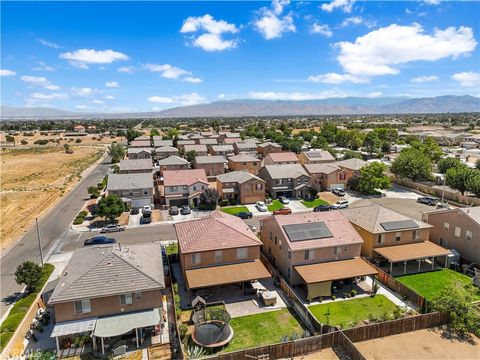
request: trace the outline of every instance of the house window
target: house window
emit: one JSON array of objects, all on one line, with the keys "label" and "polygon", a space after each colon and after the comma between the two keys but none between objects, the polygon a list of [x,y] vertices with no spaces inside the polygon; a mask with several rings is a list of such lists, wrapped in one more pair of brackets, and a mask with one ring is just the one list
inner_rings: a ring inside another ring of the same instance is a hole
[{"label": "house window", "polygon": [[460,237],[461,235],[461,228],[457,226],[455,228],[455,234],[454,232],[455,237]]},{"label": "house window", "polygon": [[269,235],[270,240],[272,240],[273,236],[271,231],[270,230]]},{"label": "house window", "polygon": [[339,252],[340,254],[341,248],[340,246],[336,246],[335,248],[334,246],[334,255],[338,255]]},{"label": "house window", "polygon": [[277,179],[276,182],[277,185],[280,185],[281,183],[281,179]]},{"label": "house window", "polygon": [[421,233],[417,230],[414,230],[412,233],[412,240],[419,240],[420,234]]},{"label": "house window", "polygon": [[201,260],[201,254],[199,253],[194,253],[191,255],[191,259],[192,265],[196,265],[200,264]]},{"label": "house window", "polygon": [[339,175],[339,179],[342,180],[346,180],[346,173],[340,173]]},{"label": "house window", "polygon": [[237,251],[237,260],[246,259],[248,256],[248,249],[246,248],[238,248]]},{"label": "house window", "polygon": [[395,241],[400,241],[401,239],[401,232],[397,232],[395,235]]},{"label": "house window", "polygon": [[449,231],[449,223],[445,222],[443,227],[444,229],[444,231]]},{"label": "house window", "polygon": [[289,267],[287,270],[287,278],[290,278],[291,274],[291,270]]},{"label": "house window", "polygon": [[196,191],[196,186],[193,186],[193,191]]},{"label": "house window", "polygon": [[174,186],[170,187],[171,191],[174,192],[178,191],[177,186]]},{"label": "house window", "polygon": [[243,162],[242,165],[246,166],[248,164],[245,162]]},{"label": "house window", "polygon": [[124,294],[120,295],[120,304],[123,305],[128,305],[132,304],[132,294],[130,293],[126,294]]},{"label": "house window", "polygon": [[91,312],[91,308],[90,299],[82,299],[84,300],[75,301],[75,313],[78,314],[90,313]]},{"label": "house window", "polygon": [[470,241],[471,241],[473,236],[472,231],[468,230],[466,230],[465,235],[465,240]]},{"label": "house window", "polygon": [[278,243],[278,239],[276,235],[274,238],[274,243],[277,244]]},{"label": "house window", "polygon": [[257,162],[253,162],[253,166],[257,166]]},{"label": "house window", "polygon": [[215,262],[222,262],[223,256],[222,250],[219,250],[215,251]]},{"label": "house window", "polygon": [[288,258],[291,259],[292,255],[291,251],[289,249],[288,254]]},{"label": "house window", "polygon": [[344,252],[348,251],[348,246],[343,246],[343,250]]},{"label": "house window", "polygon": [[263,189],[263,185],[261,184],[256,184],[256,190],[262,190]]},{"label": "house window", "polygon": [[133,196],[133,192],[129,191],[128,194],[129,196]]},{"label": "house window", "polygon": [[142,292],[136,292],[135,295],[135,300],[141,300],[142,298]]},{"label": "house window", "polygon": [[377,237],[377,243],[380,244],[384,243],[385,239],[385,234],[378,234]]},{"label": "house window", "polygon": [[305,250],[304,257],[305,260],[313,259],[314,257],[314,250]]},{"label": "house window", "polygon": [[144,190],[144,195],[148,195],[148,190]]}]

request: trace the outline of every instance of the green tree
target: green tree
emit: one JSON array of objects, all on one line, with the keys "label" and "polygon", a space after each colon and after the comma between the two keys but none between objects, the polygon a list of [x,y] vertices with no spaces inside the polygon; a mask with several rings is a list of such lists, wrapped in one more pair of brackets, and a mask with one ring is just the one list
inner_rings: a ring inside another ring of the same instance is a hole
[{"label": "green tree", "polygon": [[125,155],[125,150],[124,146],[118,143],[112,143],[109,148],[109,154],[112,158],[112,163],[118,163]]},{"label": "green tree", "polygon": [[335,141],[338,147],[349,147],[350,136],[350,132],[346,130],[338,130],[337,135],[336,133]]},{"label": "green tree", "polygon": [[358,149],[362,146],[364,138],[363,134],[357,129],[349,130],[349,134],[348,147],[353,150],[357,150]]},{"label": "green tree", "polygon": [[15,137],[10,135],[6,135],[5,140],[7,141],[5,142],[13,143],[14,147],[15,145]]},{"label": "green tree", "polygon": [[210,209],[215,209],[220,197],[219,193],[216,189],[210,188],[205,188],[200,195],[200,203]]},{"label": "green tree", "polygon": [[155,136],[160,136],[160,132],[156,129],[151,129],[150,133],[150,137],[153,138]]},{"label": "green tree", "polygon": [[441,158],[443,156],[443,152],[441,148],[435,140],[431,137],[427,137],[421,145],[420,148],[421,150],[425,155],[429,157],[432,162],[438,162]]},{"label": "green tree", "polygon": [[384,153],[390,153],[391,151],[391,142],[389,141],[384,141],[381,146],[381,151]]},{"label": "green tree", "polygon": [[95,186],[89,186],[87,190],[90,196],[90,198],[99,198],[97,197],[101,194],[100,193],[99,189]]},{"label": "green tree", "polygon": [[127,140],[128,144],[136,138],[142,135],[142,133],[136,130],[132,129],[128,129],[125,135],[125,136]]},{"label": "green tree", "polygon": [[480,159],[477,159],[475,163],[475,167],[476,169],[480,170]]},{"label": "green tree", "polygon": [[466,182],[466,186],[467,190],[468,191],[474,194],[478,197],[480,196],[480,170],[476,169],[472,170],[471,169],[471,174],[468,178]]},{"label": "green tree", "polygon": [[311,142],[311,147],[315,149],[322,149],[328,146],[328,141],[322,136],[317,136],[317,138]]},{"label": "green tree", "polygon": [[380,162],[373,162],[361,168],[357,189],[358,191],[369,194],[375,194],[377,189],[385,189],[391,187],[390,181],[388,177],[385,173],[387,169],[386,165]]},{"label": "green tree", "polygon": [[191,150],[189,151],[185,154],[185,158],[186,156],[187,161],[192,162],[195,158],[197,156],[197,152],[195,150]]},{"label": "green tree", "polygon": [[358,152],[351,150],[346,150],[344,153],[343,159],[345,160],[353,158],[362,159],[363,159],[362,154]]},{"label": "green tree", "polygon": [[118,164],[113,164],[112,167],[112,169],[115,174],[119,174],[120,170],[120,168]]},{"label": "green tree", "polygon": [[463,165],[448,169],[445,175],[446,180],[446,184],[452,188],[458,190],[463,196],[467,189],[467,185],[469,178],[472,174],[472,170],[465,165]]},{"label": "green tree", "polygon": [[413,148],[409,148],[402,150],[398,157],[396,158],[391,167],[391,171],[397,176],[415,181],[428,180],[432,178],[432,161],[424,153],[417,149]]},{"label": "green tree", "polygon": [[110,195],[99,200],[98,205],[98,215],[105,217],[112,222],[119,216],[124,212],[125,208],[123,203],[121,199],[116,195]]},{"label": "green tree", "polygon": [[367,152],[371,153],[369,154],[378,153],[381,149],[381,145],[382,143],[378,135],[375,131],[370,131],[366,136],[363,142],[363,146]]},{"label": "green tree", "polygon": [[337,127],[334,123],[330,122],[325,122],[321,128],[320,132],[320,136],[321,136],[326,139],[328,143],[334,143],[337,132]]},{"label": "green tree", "polygon": [[440,173],[445,174],[449,169],[454,167],[461,166],[462,162],[458,159],[449,157],[448,158],[444,158],[439,160],[437,164],[437,168]]},{"label": "green tree", "polygon": [[35,291],[41,280],[42,270],[41,266],[31,261],[27,261],[17,266],[15,273],[15,279],[18,284],[22,284],[26,285],[26,292],[30,293]]}]

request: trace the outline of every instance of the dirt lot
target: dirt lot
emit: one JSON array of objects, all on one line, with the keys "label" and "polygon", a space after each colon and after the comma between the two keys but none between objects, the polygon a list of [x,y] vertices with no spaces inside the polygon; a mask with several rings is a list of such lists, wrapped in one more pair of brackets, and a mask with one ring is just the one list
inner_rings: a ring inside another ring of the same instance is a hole
[{"label": "dirt lot", "polygon": [[[78,145],[96,145],[109,144],[114,141],[119,142],[125,142],[125,138],[105,136],[101,136],[100,134],[88,134],[85,136],[74,136],[65,137],[63,133],[46,135],[41,135],[40,132],[37,132],[32,135],[34,136],[15,135],[16,147],[29,146],[34,146],[33,142],[37,140],[50,140],[52,145],[57,141],[62,147],[63,144]],[[10,146],[14,144],[9,143],[5,143],[5,134],[1,133],[0,136],[0,141],[2,146]],[[24,145],[20,142],[23,140],[28,142],[28,144]],[[78,139],[82,141],[79,143],[74,142]]]},{"label": "dirt lot", "polygon": [[334,352],[332,348],[328,348],[308,355],[297,357],[294,358],[294,360],[337,360],[339,359],[335,352]]},{"label": "dirt lot", "polygon": [[66,154],[62,146],[51,146],[53,147],[35,148],[2,149],[1,156],[1,191],[0,228],[1,247],[6,248],[10,243],[27,230],[34,220],[47,210],[67,191],[79,181],[81,173],[95,162],[104,151],[104,146],[73,146],[74,154]]},{"label": "dirt lot", "polygon": [[363,342],[355,343],[356,346],[367,359],[442,359],[461,359],[463,360],[480,358],[480,340],[477,338],[471,343],[454,339],[449,339],[442,337],[442,329],[427,329],[414,332],[406,333],[372,340]]}]

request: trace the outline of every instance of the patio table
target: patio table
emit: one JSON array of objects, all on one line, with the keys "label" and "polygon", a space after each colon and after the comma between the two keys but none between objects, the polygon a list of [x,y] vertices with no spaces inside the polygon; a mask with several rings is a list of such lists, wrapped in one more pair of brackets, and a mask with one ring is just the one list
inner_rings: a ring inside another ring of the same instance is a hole
[{"label": "patio table", "polygon": [[272,306],[276,304],[276,293],[271,291],[264,291],[266,292],[261,292],[261,294],[260,295],[263,301],[266,306]]}]

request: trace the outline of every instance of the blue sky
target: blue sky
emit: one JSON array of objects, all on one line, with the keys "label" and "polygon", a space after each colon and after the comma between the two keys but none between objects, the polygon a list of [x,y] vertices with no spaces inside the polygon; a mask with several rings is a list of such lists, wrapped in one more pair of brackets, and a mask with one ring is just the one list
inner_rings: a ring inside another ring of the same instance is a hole
[{"label": "blue sky", "polygon": [[349,96],[404,96],[419,97],[452,94],[480,95],[480,61],[479,46],[480,2],[446,2],[435,0],[409,2],[336,0],[324,2],[293,2],[280,0],[272,2],[79,2],[1,2],[1,101],[4,106],[48,106],[77,111],[147,111],[234,98],[285,100],[299,100]]}]

